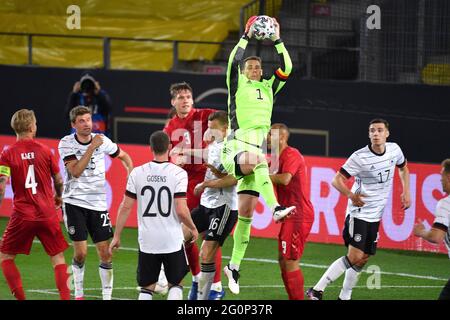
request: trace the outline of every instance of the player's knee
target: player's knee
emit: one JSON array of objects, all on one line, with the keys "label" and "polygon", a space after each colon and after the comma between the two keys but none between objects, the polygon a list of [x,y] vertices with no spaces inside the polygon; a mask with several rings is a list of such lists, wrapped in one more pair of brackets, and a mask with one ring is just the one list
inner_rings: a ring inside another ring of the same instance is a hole
[{"label": "player's knee", "polygon": [[369,255],[365,255],[358,261],[357,265],[362,268],[363,267],[366,265],[369,259]]},{"label": "player's knee", "polygon": [[361,260],[362,260],[364,255],[363,254],[353,253],[348,255],[347,256],[347,257],[351,265],[355,265],[359,264]]},{"label": "player's knee", "polygon": [[74,254],[74,258],[73,258],[77,264],[84,264],[85,260],[86,260],[87,252],[83,250],[84,251],[79,251]]},{"label": "player's knee", "polygon": [[101,262],[106,263],[110,263],[112,260],[112,256],[109,250],[105,249],[104,250],[100,250],[99,253],[100,258]]}]

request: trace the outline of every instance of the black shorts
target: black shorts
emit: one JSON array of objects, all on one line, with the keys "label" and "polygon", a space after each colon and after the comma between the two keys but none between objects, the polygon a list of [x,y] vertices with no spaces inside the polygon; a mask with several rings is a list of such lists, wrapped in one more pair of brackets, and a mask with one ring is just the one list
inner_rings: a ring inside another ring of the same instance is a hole
[{"label": "black shorts", "polygon": [[161,269],[161,264],[164,265],[164,270],[168,283],[174,285],[178,285],[189,271],[188,262],[183,245],[180,250],[172,253],[156,254],[150,254],[139,251],[137,273],[137,281],[139,286],[145,287],[158,282],[159,276]]},{"label": "black shorts", "polygon": [[204,239],[208,241],[217,241],[221,247],[233,228],[238,218],[238,210],[232,210],[226,205],[211,209],[200,205],[191,212],[192,219],[199,233],[205,232],[206,231]]},{"label": "black shorts", "polygon": [[375,255],[379,235],[378,234],[379,226],[380,222],[367,222],[363,220],[355,218],[350,217],[350,215],[347,215],[343,232],[343,238],[346,246],[348,247],[349,244],[361,250],[365,253],[369,255]]},{"label": "black shorts", "polygon": [[95,244],[96,243],[108,240],[113,237],[113,231],[108,212],[106,211],[97,211],[88,209],[67,203],[63,205],[64,220],[67,231],[71,240],[74,241],[86,241],[89,234]]}]

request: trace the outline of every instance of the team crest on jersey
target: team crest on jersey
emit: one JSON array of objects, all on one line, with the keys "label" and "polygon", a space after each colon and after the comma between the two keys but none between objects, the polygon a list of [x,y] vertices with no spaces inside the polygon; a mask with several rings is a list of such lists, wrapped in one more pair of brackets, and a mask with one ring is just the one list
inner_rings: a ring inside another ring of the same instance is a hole
[{"label": "team crest on jersey", "polygon": [[68,233],[71,235],[74,235],[75,233],[75,227],[74,226],[70,226],[68,229]]},{"label": "team crest on jersey", "polygon": [[356,242],[360,242],[362,237],[361,234],[355,234],[354,239]]}]

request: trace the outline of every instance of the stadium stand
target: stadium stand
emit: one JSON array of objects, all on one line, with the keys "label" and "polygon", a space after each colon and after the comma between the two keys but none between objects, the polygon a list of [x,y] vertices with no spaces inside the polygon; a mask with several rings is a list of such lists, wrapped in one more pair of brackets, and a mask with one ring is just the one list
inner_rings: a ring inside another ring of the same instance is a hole
[{"label": "stadium stand", "polygon": [[[172,68],[174,40],[183,41],[220,42],[224,40],[230,31],[237,31],[239,27],[239,13],[246,0],[217,1],[197,1],[191,4],[180,0],[167,1],[161,0],[139,0],[135,1],[109,0],[106,6],[104,1],[90,1],[84,0],[75,2],[83,9],[81,13],[81,30],[70,30],[66,27],[67,9],[74,1],[70,0],[57,1],[51,6],[44,0],[33,1],[29,0],[20,1],[6,0],[0,2],[0,32],[69,36],[90,36],[99,38],[75,38],[36,36],[32,37],[33,45],[33,64],[46,66],[69,67],[103,67],[103,37],[154,39],[158,41],[111,40],[111,67],[117,69],[131,69],[167,71]],[[0,64],[24,65],[28,62],[28,36],[20,36],[0,35]],[[213,60],[220,49],[220,45],[193,43],[180,43],[178,50],[179,60]]]}]

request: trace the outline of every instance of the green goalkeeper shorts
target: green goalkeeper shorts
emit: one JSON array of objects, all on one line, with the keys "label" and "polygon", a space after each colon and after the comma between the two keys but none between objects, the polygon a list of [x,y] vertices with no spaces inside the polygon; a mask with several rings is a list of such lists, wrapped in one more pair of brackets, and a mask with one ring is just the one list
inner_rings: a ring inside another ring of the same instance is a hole
[{"label": "green goalkeeper shorts", "polygon": [[243,193],[246,191],[250,191],[250,194],[257,196],[259,195],[259,188],[256,187],[255,180],[255,176],[253,173],[249,175],[244,176],[241,171],[237,161],[240,154],[244,152],[248,152],[256,155],[263,156],[261,149],[254,145],[249,144],[235,139],[233,139],[226,142],[222,150],[221,157],[221,161],[224,168],[228,173],[233,175],[238,180],[237,191]]}]

